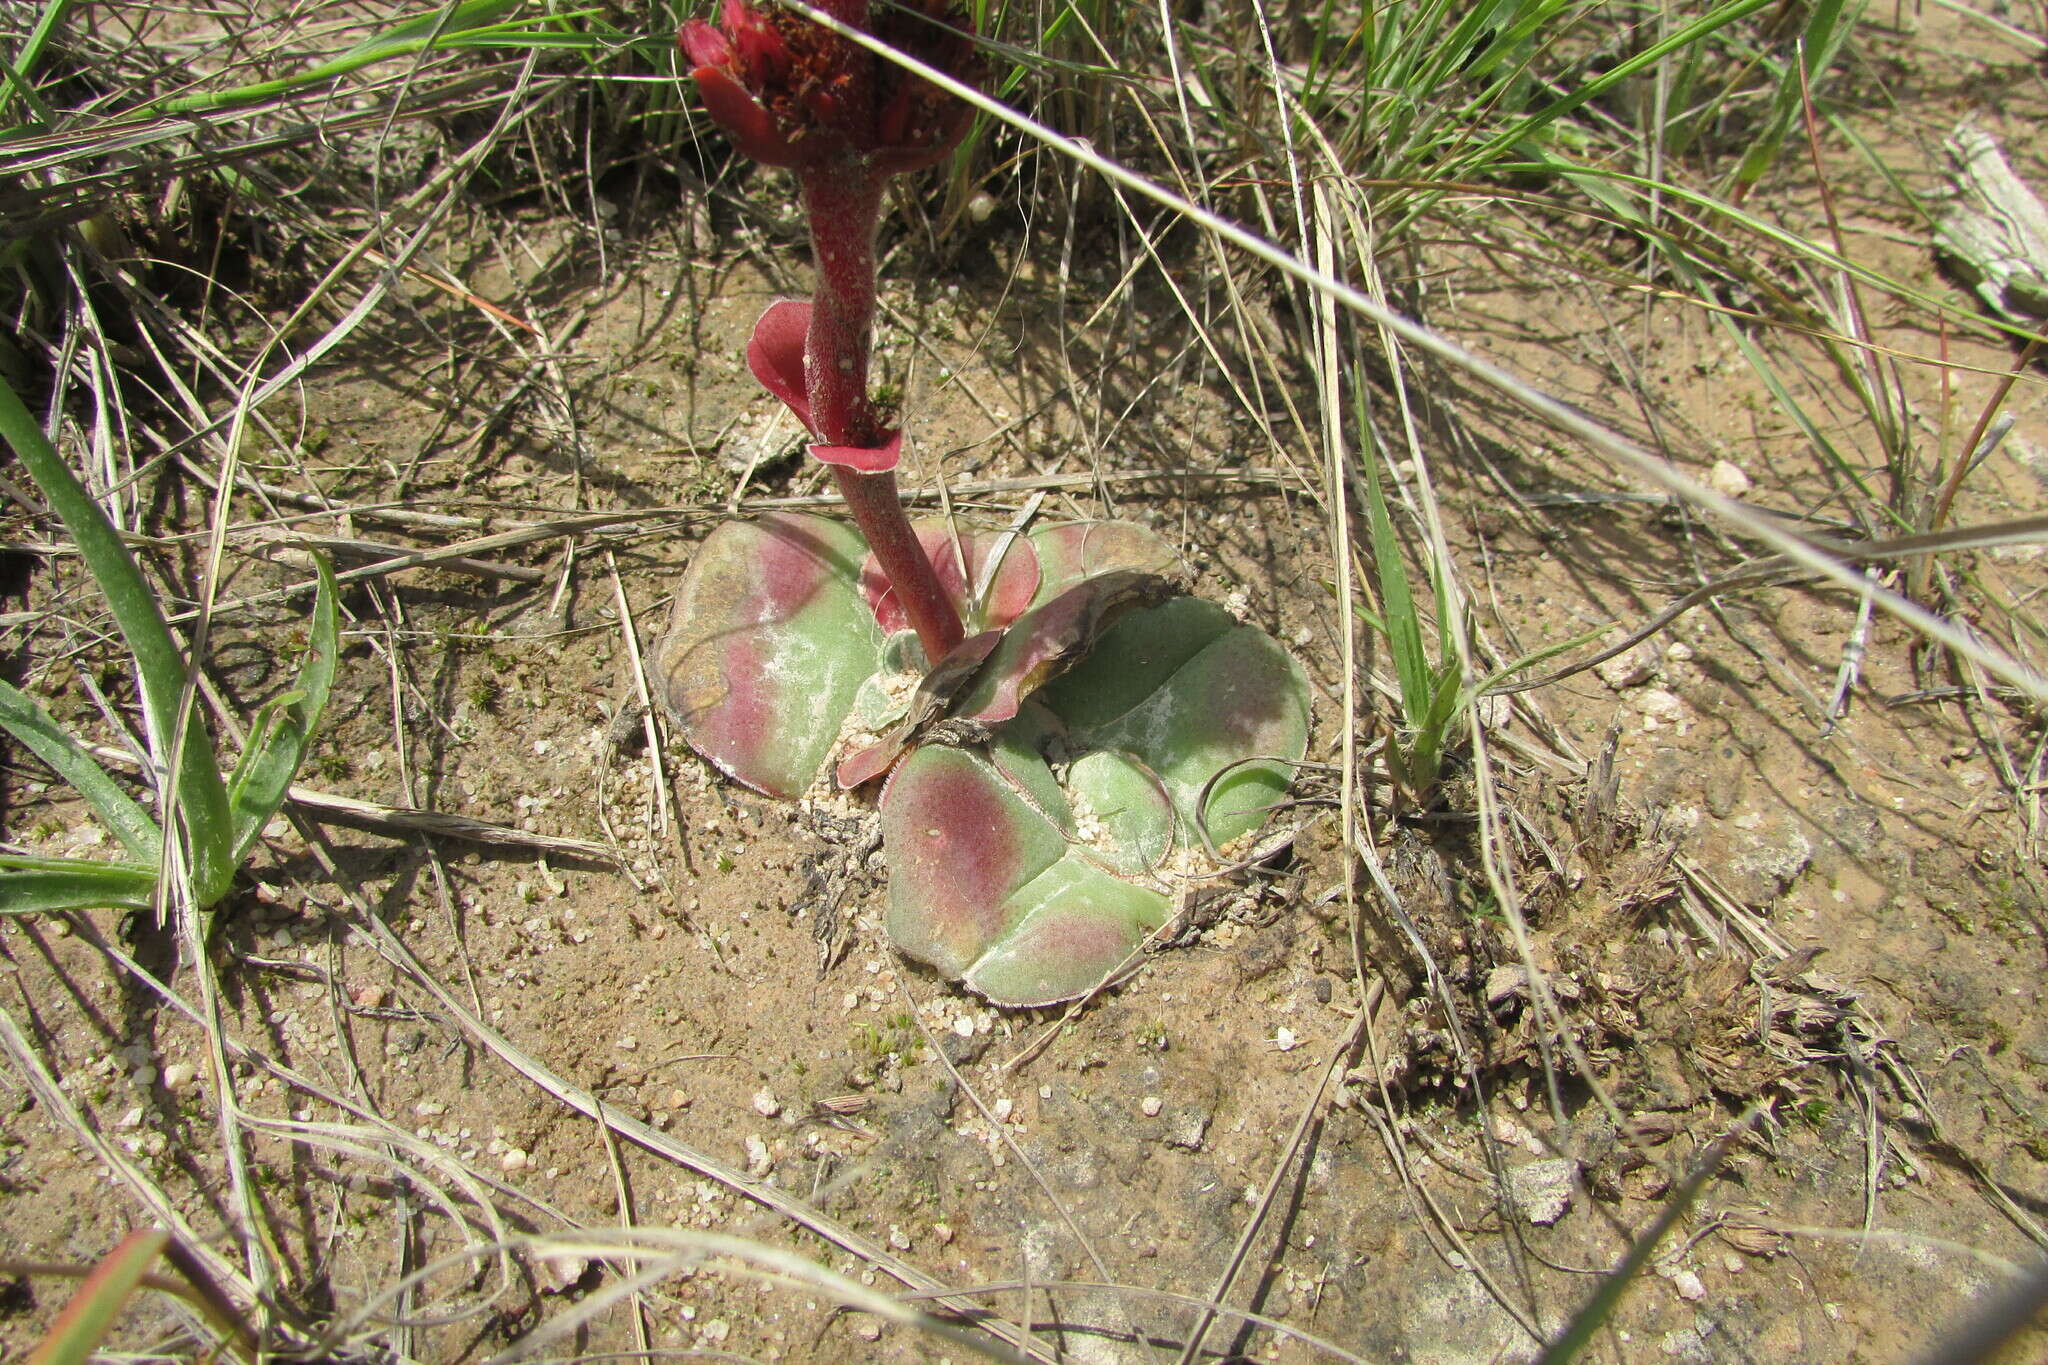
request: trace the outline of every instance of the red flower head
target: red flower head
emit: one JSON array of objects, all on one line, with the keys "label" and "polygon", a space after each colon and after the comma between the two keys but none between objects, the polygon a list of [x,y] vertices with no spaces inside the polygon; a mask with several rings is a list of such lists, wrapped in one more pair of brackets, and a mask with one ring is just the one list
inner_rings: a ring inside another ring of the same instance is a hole
[{"label": "red flower head", "polygon": [[[758,7],[747,0],[723,0],[720,28],[696,18],[685,23],[679,38],[706,108],[743,153],[770,166],[803,169],[832,161],[857,162],[878,176],[910,172],[933,164],[954,148],[968,125],[969,107],[928,82],[794,11],[775,6]],[[867,0],[819,0],[819,9],[938,69],[970,82],[979,72],[967,19],[944,0],[908,0],[870,17]]]}]

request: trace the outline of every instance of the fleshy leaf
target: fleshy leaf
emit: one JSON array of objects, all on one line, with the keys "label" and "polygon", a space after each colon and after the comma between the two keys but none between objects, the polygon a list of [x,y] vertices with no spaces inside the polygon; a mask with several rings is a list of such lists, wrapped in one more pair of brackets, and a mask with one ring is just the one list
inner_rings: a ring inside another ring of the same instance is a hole
[{"label": "fleshy leaf", "polygon": [[1091,729],[1109,724],[1151,698],[1182,666],[1238,624],[1221,606],[1195,597],[1176,597],[1150,610],[1129,613],[1114,623],[1101,637],[1095,650],[1046,687],[1043,699],[1068,725]]},{"label": "fleshy leaf", "polygon": [[1155,602],[1171,590],[1167,581],[1138,571],[1120,570],[1086,579],[1015,620],[983,669],[952,711],[955,718],[987,726],[1014,718],[1026,698],[1092,648],[1111,622],[1139,605]]},{"label": "fleshy leaf", "polygon": [[1163,892],[1119,878],[1097,867],[977,752],[938,746],[918,747],[897,769],[882,797],[882,830],[891,868],[888,934],[898,950],[968,984],[1002,1006],[1034,1006],[1072,998],[1091,990],[1138,949],[1147,935],[1167,918],[1169,903]]},{"label": "fleshy leaf", "polygon": [[1116,877],[1069,855],[1016,893],[1010,907],[1017,926],[965,974],[966,983],[999,1005],[1040,1006],[1077,998],[1102,984],[1139,949],[1148,934],[1166,921],[1172,907],[1163,893]]},{"label": "fleshy leaf", "polygon": [[1170,543],[1146,527],[1125,521],[1091,521],[1057,525],[1038,531],[1030,537],[1041,568],[1041,580],[1034,604],[1044,602],[1085,578],[1115,570],[1133,570],[1175,579],[1183,572],[1180,556]]},{"label": "fleshy leaf", "polygon": [[[1032,543],[1024,537],[1007,537],[1000,533],[961,529],[956,552],[952,526],[946,519],[924,519],[911,526],[931,563],[943,592],[970,629],[998,629],[1009,625],[1032,603],[1040,581],[1040,570]],[[886,632],[906,630],[908,620],[876,558],[870,553],[862,567],[861,588]],[[1003,554],[992,584],[987,583],[990,559],[1000,548]],[[971,612],[970,587],[982,593],[981,611]],[[963,556],[967,573],[962,572]]]},{"label": "fleshy leaf", "polygon": [[749,522],[724,522],[699,548],[685,576],[668,631],[653,660],[660,693],[690,743],[712,763],[748,787],[785,799],[800,796],[824,768],[861,683],[875,673],[883,640],[858,592],[856,577],[862,546],[858,533],[844,524],[809,515],[777,513]]},{"label": "fleshy leaf", "polygon": [[1043,757],[1050,745],[1060,740],[1064,730],[1051,712],[1033,702],[1027,702],[1017,718],[999,729],[991,738],[986,753],[999,775],[1017,793],[1068,836],[1074,834],[1075,820],[1069,799]]},{"label": "fleshy leaf", "polygon": [[835,781],[842,790],[851,790],[886,774],[905,749],[904,741],[893,736],[885,736],[873,743],[857,750],[840,762],[835,771]]},{"label": "fleshy leaf", "polygon": [[909,713],[918,688],[928,669],[922,647],[914,632],[904,631],[888,636],[882,646],[878,670],[859,686],[846,725],[851,731],[880,736],[895,730]]},{"label": "fleshy leaf", "polygon": [[814,430],[804,376],[805,343],[812,305],[806,300],[782,299],[770,305],[757,322],[749,341],[746,356],[750,372],[771,394],[785,403],[807,429]]},{"label": "fleshy leaf", "polygon": [[1173,805],[1158,775],[1129,755],[1109,750],[1094,750],[1073,761],[1068,771],[1066,783],[1089,823],[1082,835],[1116,872],[1147,873],[1158,867],[1172,850],[1177,823]]},{"label": "fleshy leaf", "polygon": [[881,801],[882,835],[891,870],[888,934],[897,949],[957,979],[1014,925],[1009,898],[1063,856],[1066,841],[1055,827],[1008,788],[983,757],[963,749],[924,745],[912,752],[891,777]]},{"label": "fleshy leaf", "polygon": [[[1158,774],[1190,833],[1204,830],[1218,847],[1258,828],[1293,780],[1292,764],[1305,754],[1309,723],[1308,684],[1299,666],[1278,642],[1254,626],[1233,624],[1179,666],[1141,702],[1105,724],[1086,728],[1076,703],[1095,701],[1077,691],[1085,682],[1077,668],[1062,679],[1058,696],[1045,699],[1078,733],[1075,741],[1083,746],[1127,751]],[[1158,624],[1141,619],[1175,607],[1175,603],[1127,618],[1123,624],[1136,636]],[[1113,659],[1115,630],[1096,651]]]}]

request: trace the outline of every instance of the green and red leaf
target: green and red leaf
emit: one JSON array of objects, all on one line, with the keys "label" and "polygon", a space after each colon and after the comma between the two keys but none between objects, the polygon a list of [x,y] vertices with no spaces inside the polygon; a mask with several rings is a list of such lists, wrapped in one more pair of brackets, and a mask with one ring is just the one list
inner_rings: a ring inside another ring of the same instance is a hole
[{"label": "green and red leaf", "polygon": [[[1032,602],[1040,584],[1040,568],[1031,540],[1003,533],[960,529],[956,540],[953,524],[944,519],[928,519],[913,523],[912,530],[932,564],[942,590],[971,631],[1000,629],[1011,624]],[[885,632],[891,634],[908,628],[908,620],[877,560],[869,553],[861,568],[861,590]]]},{"label": "green and red leaf", "polygon": [[1000,1006],[1053,1004],[1089,992],[1133,955],[1168,915],[1169,899],[1158,890],[1119,877],[1099,867],[977,752],[925,745],[913,751],[893,775],[882,799],[883,839],[891,870],[887,931],[898,950],[966,983]]},{"label": "green and red leaf", "polygon": [[1012,901],[1016,927],[967,971],[964,982],[997,1004],[1023,1007],[1054,1004],[1082,996],[1110,982],[1140,950],[1147,936],[1167,920],[1172,905],[1161,892],[1118,878],[1070,855],[1022,888]]},{"label": "green and red leaf", "polygon": [[827,764],[861,683],[876,671],[883,639],[856,586],[862,544],[857,533],[841,523],[802,514],[776,513],[750,522],[724,522],[700,547],[684,579],[668,632],[655,653],[655,676],[662,697],[692,746],[730,777],[767,794],[793,800],[807,789]]},{"label": "green and red leaf", "polygon": [[989,726],[1013,718],[1030,695],[1088,653],[1116,619],[1142,605],[1157,602],[1172,590],[1165,579],[1135,570],[1116,570],[1085,579],[1016,619],[952,711],[958,719]]},{"label": "green and red leaf", "polygon": [[[1046,703],[1075,730],[1081,743],[1132,754],[1157,774],[1187,826],[1218,847],[1259,828],[1292,782],[1293,766],[1306,752],[1310,718],[1308,684],[1299,666],[1275,639],[1255,627],[1232,622],[1160,680],[1149,694],[1111,719],[1090,725],[1084,717],[1101,715],[1100,694],[1080,691],[1090,679],[1070,672]],[[1206,632],[1206,625],[1184,637],[1161,639],[1157,616],[1193,599],[1126,617],[1098,646],[1098,658],[1120,660],[1126,635],[1151,647],[1147,672],[1156,675],[1191,640]],[[1189,620],[1209,615],[1183,606],[1173,616]]]},{"label": "green and red leaf", "polygon": [[1067,841],[1048,819],[1010,790],[984,758],[965,749],[923,745],[902,762],[887,785],[881,802],[882,836],[891,871],[888,933],[897,949],[955,979],[963,975],[1014,927],[1010,897],[1063,857]]},{"label": "green and red leaf", "polygon": [[1131,570],[1178,580],[1182,573],[1181,559],[1174,547],[1156,533],[1136,523],[1120,521],[1089,521],[1056,525],[1038,531],[1030,537],[1040,567],[1041,579],[1036,602],[1044,602],[1084,579],[1117,570]]}]

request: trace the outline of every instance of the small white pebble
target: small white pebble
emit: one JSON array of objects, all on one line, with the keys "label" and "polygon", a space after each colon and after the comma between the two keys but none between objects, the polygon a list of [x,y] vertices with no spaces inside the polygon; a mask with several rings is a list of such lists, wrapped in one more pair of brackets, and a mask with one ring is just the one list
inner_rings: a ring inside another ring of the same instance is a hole
[{"label": "small white pebble", "polygon": [[618,1039],[615,1045],[618,1050],[630,1052],[637,1050],[638,1044],[637,1036],[627,1035]]},{"label": "small white pebble", "polygon": [[1704,1297],[1706,1292],[1705,1287],[1697,1273],[1688,1269],[1683,1269],[1676,1272],[1670,1279],[1679,1297],[1688,1301],[1696,1301]]},{"label": "small white pebble", "polygon": [[975,1029],[975,1022],[971,1016],[961,1016],[953,1021],[952,1030],[956,1035],[964,1038],[973,1036]]},{"label": "small white pebble", "polygon": [[953,1239],[954,1233],[953,1229],[946,1223],[936,1223],[931,1226],[931,1235],[942,1245],[949,1245]]},{"label": "small white pebble", "polygon": [[1272,1041],[1278,1050],[1284,1052],[1290,1051],[1299,1045],[1300,1040],[1291,1029],[1280,1027]]},{"label": "small white pebble", "polygon": [[1665,689],[1648,688],[1635,698],[1635,706],[1644,715],[1647,729],[1649,723],[1663,723],[1676,724],[1686,719],[1686,705],[1678,695]]},{"label": "small white pebble", "polygon": [[1005,1097],[997,1099],[991,1109],[996,1122],[1001,1123],[1007,1122],[1014,1111],[1014,1103],[1010,1098]]},{"label": "small white pebble", "polygon": [[764,1118],[775,1118],[781,1111],[781,1105],[771,1090],[764,1087],[753,1096],[752,1103],[754,1110]]},{"label": "small white pebble", "polygon": [[1724,459],[1716,462],[1709,471],[1705,481],[1712,490],[1730,498],[1741,498],[1752,489],[1752,481],[1746,471],[1732,462]]},{"label": "small white pebble", "polygon": [[418,1103],[414,1106],[414,1113],[420,1117],[433,1117],[447,1113],[447,1106],[439,1101],[426,1100]]},{"label": "small white pebble", "polygon": [[1146,1096],[1141,1101],[1139,1106],[1143,1114],[1148,1117],[1157,1117],[1163,1109],[1163,1100],[1157,1096]]},{"label": "small white pebble", "polygon": [[179,1092],[189,1087],[196,1078],[196,1068],[189,1063],[177,1062],[165,1067],[162,1077],[165,1088],[174,1093]]},{"label": "small white pebble", "polygon": [[501,1169],[508,1174],[524,1170],[530,1163],[529,1155],[522,1149],[514,1147],[506,1150],[500,1158]]}]

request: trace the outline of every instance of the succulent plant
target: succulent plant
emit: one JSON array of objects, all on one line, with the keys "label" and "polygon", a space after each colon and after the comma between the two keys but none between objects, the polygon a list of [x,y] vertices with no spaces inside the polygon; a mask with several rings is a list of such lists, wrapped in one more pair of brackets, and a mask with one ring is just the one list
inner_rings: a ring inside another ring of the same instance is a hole
[{"label": "succulent plant", "polygon": [[[775,302],[757,323],[746,354],[751,372],[816,438],[809,452],[831,469],[856,525],[787,512],[719,525],[694,555],[654,663],[660,695],[691,745],[732,779],[770,796],[793,800],[827,783],[854,790],[883,779],[878,811],[889,878],[888,934],[900,950],[1006,1006],[1042,1005],[1078,996],[1108,980],[1171,915],[1176,893],[1222,872],[1233,846],[1263,825],[1307,747],[1309,700],[1303,672],[1272,637],[1177,589],[1175,551],[1146,527],[1110,520],[1053,526],[1022,536],[906,519],[895,488],[904,434],[883,424],[868,391],[869,335],[876,297],[874,244],[887,177],[935,164],[965,132],[967,107],[837,32],[789,9],[724,0],[719,27],[692,19],[679,38],[707,110],[746,156],[794,172],[812,231],[816,296]],[[964,12],[942,0],[901,0],[870,15],[867,0],[818,0],[823,13],[969,81],[979,64]]]},{"label": "succulent plant", "polygon": [[972,633],[930,668],[851,527],[819,516],[779,513],[718,526],[693,558],[654,666],[670,712],[693,747],[734,780],[780,799],[887,778],[879,800],[892,942],[902,951],[1004,1005],[1041,1005],[1087,992],[1116,970],[1170,914],[1176,892],[1218,873],[1229,846],[1261,827],[1306,748],[1309,724],[1306,678],[1278,642],[1215,605],[1174,590],[1172,549],[1146,528],[1123,522],[1070,523],[1016,538],[969,532],[955,542],[938,522],[913,527],[937,566],[939,581]]}]

